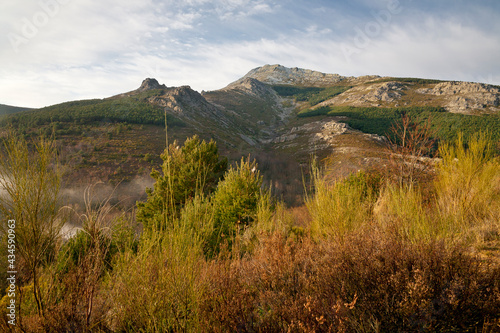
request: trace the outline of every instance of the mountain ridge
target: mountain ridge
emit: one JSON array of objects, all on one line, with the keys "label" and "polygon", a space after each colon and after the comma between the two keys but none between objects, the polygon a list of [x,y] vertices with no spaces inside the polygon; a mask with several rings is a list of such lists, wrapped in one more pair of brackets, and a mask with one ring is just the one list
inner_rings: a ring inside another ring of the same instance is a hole
[{"label": "mountain ridge", "polygon": [[4,104],[0,104],[0,116],[3,115],[11,114],[15,113],[29,110],[33,110],[33,108],[21,107],[8,105]]},{"label": "mountain ridge", "polygon": [[241,78],[218,90],[198,92],[187,86],[169,87],[153,78],[146,78],[137,89],[103,99],[68,102],[44,108],[26,111],[2,117],[0,124],[4,127],[12,127],[25,135],[54,134],[65,148],[64,158],[72,162],[74,180],[88,178],[102,181],[129,179],[144,173],[152,166],[161,163],[159,156],[165,147],[164,124],[167,117],[169,139],[183,142],[187,136],[197,134],[202,138],[216,140],[222,152],[237,159],[242,155],[266,156],[277,161],[287,161],[281,168],[292,167],[296,170],[309,161],[312,155],[335,161],[338,172],[348,172],[386,163],[387,156],[384,152],[384,137],[392,124],[403,113],[410,112],[423,121],[427,116],[436,120],[433,124],[441,131],[440,138],[447,139],[462,130],[488,129],[497,136],[500,126],[499,116],[500,88],[484,84],[411,78],[381,77],[377,75],[350,77],[297,68],[289,68],[279,65],[266,65],[251,70]]},{"label": "mountain ridge", "polygon": [[380,78],[378,75],[369,75],[357,77],[349,77],[336,74],[324,73],[308,69],[298,68],[296,67],[290,68],[277,64],[273,65],[265,65],[251,70],[241,79],[249,78],[253,78],[265,83],[273,85],[277,84],[292,85],[303,85],[318,86],[318,87],[338,84],[344,81],[350,82],[355,81],[361,82]]}]

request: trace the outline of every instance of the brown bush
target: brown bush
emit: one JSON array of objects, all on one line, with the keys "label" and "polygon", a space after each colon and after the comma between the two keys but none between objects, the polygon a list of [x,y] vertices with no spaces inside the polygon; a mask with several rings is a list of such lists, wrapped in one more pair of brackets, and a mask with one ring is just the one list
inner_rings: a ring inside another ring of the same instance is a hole
[{"label": "brown bush", "polygon": [[386,331],[396,332],[419,331],[474,331],[479,328],[486,332],[489,324],[500,322],[500,267],[492,267],[467,253],[465,249],[460,247],[450,248],[441,243],[425,245],[413,245],[393,239],[386,239],[372,235],[357,234],[341,244],[327,241],[315,243],[307,237],[300,242],[287,241],[280,235],[264,236],[260,246],[253,255],[235,259],[220,258],[209,265],[207,274],[209,281],[201,307],[202,326],[213,332],[235,331],[240,332],[323,332]]}]

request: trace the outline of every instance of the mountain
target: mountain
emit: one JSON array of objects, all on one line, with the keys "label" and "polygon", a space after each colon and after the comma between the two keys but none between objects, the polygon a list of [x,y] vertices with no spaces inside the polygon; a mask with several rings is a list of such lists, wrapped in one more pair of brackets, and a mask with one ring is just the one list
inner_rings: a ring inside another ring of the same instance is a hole
[{"label": "mountain", "polygon": [[283,193],[293,192],[290,187],[302,192],[301,171],[314,155],[325,160],[337,173],[344,174],[364,168],[381,167],[387,162],[386,139],[392,124],[400,119],[402,114],[412,115],[418,122],[430,121],[436,140],[452,140],[460,131],[467,135],[480,130],[488,131],[496,144],[500,138],[500,87],[481,83],[461,82],[414,78],[381,77],[376,75],[351,77],[277,65],[266,65],[252,70],[241,78],[218,90],[199,93],[188,86],[169,87],[153,78],[146,78],[137,89],[108,98],[69,102],[38,109],[2,116],[0,126],[12,126],[26,135],[55,134],[63,148],[61,156],[71,169],[69,180],[74,183],[131,181],[137,177],[147,175],[152,166],[158,167],[162,161],[159,157],[166,145],[164,127],[167,120],[169,142],[176,140],[182,143],[188,135],[199,134],[203,139],[215,139],[222,153],[236,159],[249,154],[257,158],[264,175]]},{"label": "mountain", "polygon": [[227,128],[230,124],[218,108],[207,102],[205,98],[199,93],[188,86],[174,87],[166,87],[164,84],[160,85],[156,79],[146,78],[138,89],[127,93],[115,96],[110,98],[112,100],[118,100],[124,97],[141,98],[143,102],[162,109],[169,114],[200,129],[207,128],[214,125],[218,127],[222,126]]},{"label": "mountain", "polygon": [[31,108],[27,108],[21,107],[12,106],[1,104],[0,105],[0,116],[24,111],[31,110]]},{"label": "mountain", "polygon": [[314,87],[326,87],[343,83],[359,83],[378,78],[381,76],[376,75],[372,75],[357,77],[347,77],[336,74],[327,74],[307,69],[297,68],[288,68],[278,64],[276,65],[267,65],[253,69],[241,79],[251,78],[256,79],[264,83],[272,85],[292,85]]}]

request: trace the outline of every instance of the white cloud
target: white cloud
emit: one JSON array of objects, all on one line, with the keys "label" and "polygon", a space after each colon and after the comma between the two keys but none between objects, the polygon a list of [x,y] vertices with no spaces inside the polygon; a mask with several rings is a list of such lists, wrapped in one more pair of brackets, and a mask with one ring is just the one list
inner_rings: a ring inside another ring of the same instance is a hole
[{"label": "white cloud", "polygon": [[[377,21],[370,8],[385,8],[387,1],[380,1],[375,5],[368,5],[360,17],[351,16],[337,3],[327,4],[323,1],[298,2],[290,1],[277,2],[268,0],[190,0],[184,1],[66,0],[67,4],[61,5],[44,26],[39,26],[36,33],[18,46],[19,52],[15,52],[6,36],[0,40],[0,58],[5,65],[0,70],[0,103],[28,106],[41,106],[69,100],[108,96],[137,88],[145,77],[153,77],[170,86],[187,84],[198,90],[218,89],[239,78],[252,68],[269,63],[277,63],[345,75],[361,75],[370,74],[430,77],[500,83],[500,71],[496,63],[500,52],[499,24],[492,24],[486,28],[480,18],[490,15],[484,8],[462,15],[477,15],[467,20],[455,12],[448,14],[423,12],[416,3],[401,2],[402,11],[378,28],[366,25]],[[36,2],[27,0],[6,3],[0,14],[0,29],[23,36],[23,25],[44,9]],[[355,39],[359,30],[370,36],[361,46]],[[350,46],[355,52],[346,58],[343,46]],[[362,6],[365,0],[358,0],[355,5]],[[53,3],[63,0],[42,0]]]},{"label": "white cloud", "polygon": [[490,33],[479,30],[475,27],[465,26],[453,20],[445,21],[429,18],[422,24],[412,24],[404,26],[396,25],[379,38],[372,41],[366,49],[360,49],[360,53],[353,56],[354,62],[360,66],[360,70],[365,70],[369,67],[374,68],[380,67],[380,71],[392,75],[404,76],[415,75],[448,79],[460,79],[469,80],[478,73],[493,71],[498,73],[497,60],[500,53],[500,43],[498,37],[494,32]]}]

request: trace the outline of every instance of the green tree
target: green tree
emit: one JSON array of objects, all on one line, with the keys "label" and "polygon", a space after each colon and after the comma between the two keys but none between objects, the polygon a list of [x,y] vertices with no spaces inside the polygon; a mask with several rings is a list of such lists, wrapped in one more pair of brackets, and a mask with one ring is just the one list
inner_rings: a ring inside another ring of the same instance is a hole
[{"label": "green tree", "polygon": [[212,201],[214,212],[214,233],[210,241],[212,249],[216,249],[221,240],[226,239],[230,240],[238,231],[242,231],[247,226],[256,220],[259,201],[262,194],[262,185],[263,179],[259,172],[255,161],[251,162],[242,158],[240,164],[235,168],[231,167],[226,174],[223,181],[220,182],[216,192],[212,196]]},{"label": "green tree", "polygon": [[202,141],[196,135],[186,140],[183,147],[179,147],[177,141],[170,145],[161,156],[163,160],[162,173],[156,170],[152,171],[151,175],[155,180],[154,187],[146,190],[148,197],[146,202],[138,203],[137,220],[143,223],[147,229],[152,229],[153,225],[160,230],[166,227],[168,218],[177,218],[180,210],[186,202],[193,199],[196,194],[208,195],[213,192],[227,169],[228,164],[227,159],[219,156],[216,143],[212,140],[210,142]]}]

